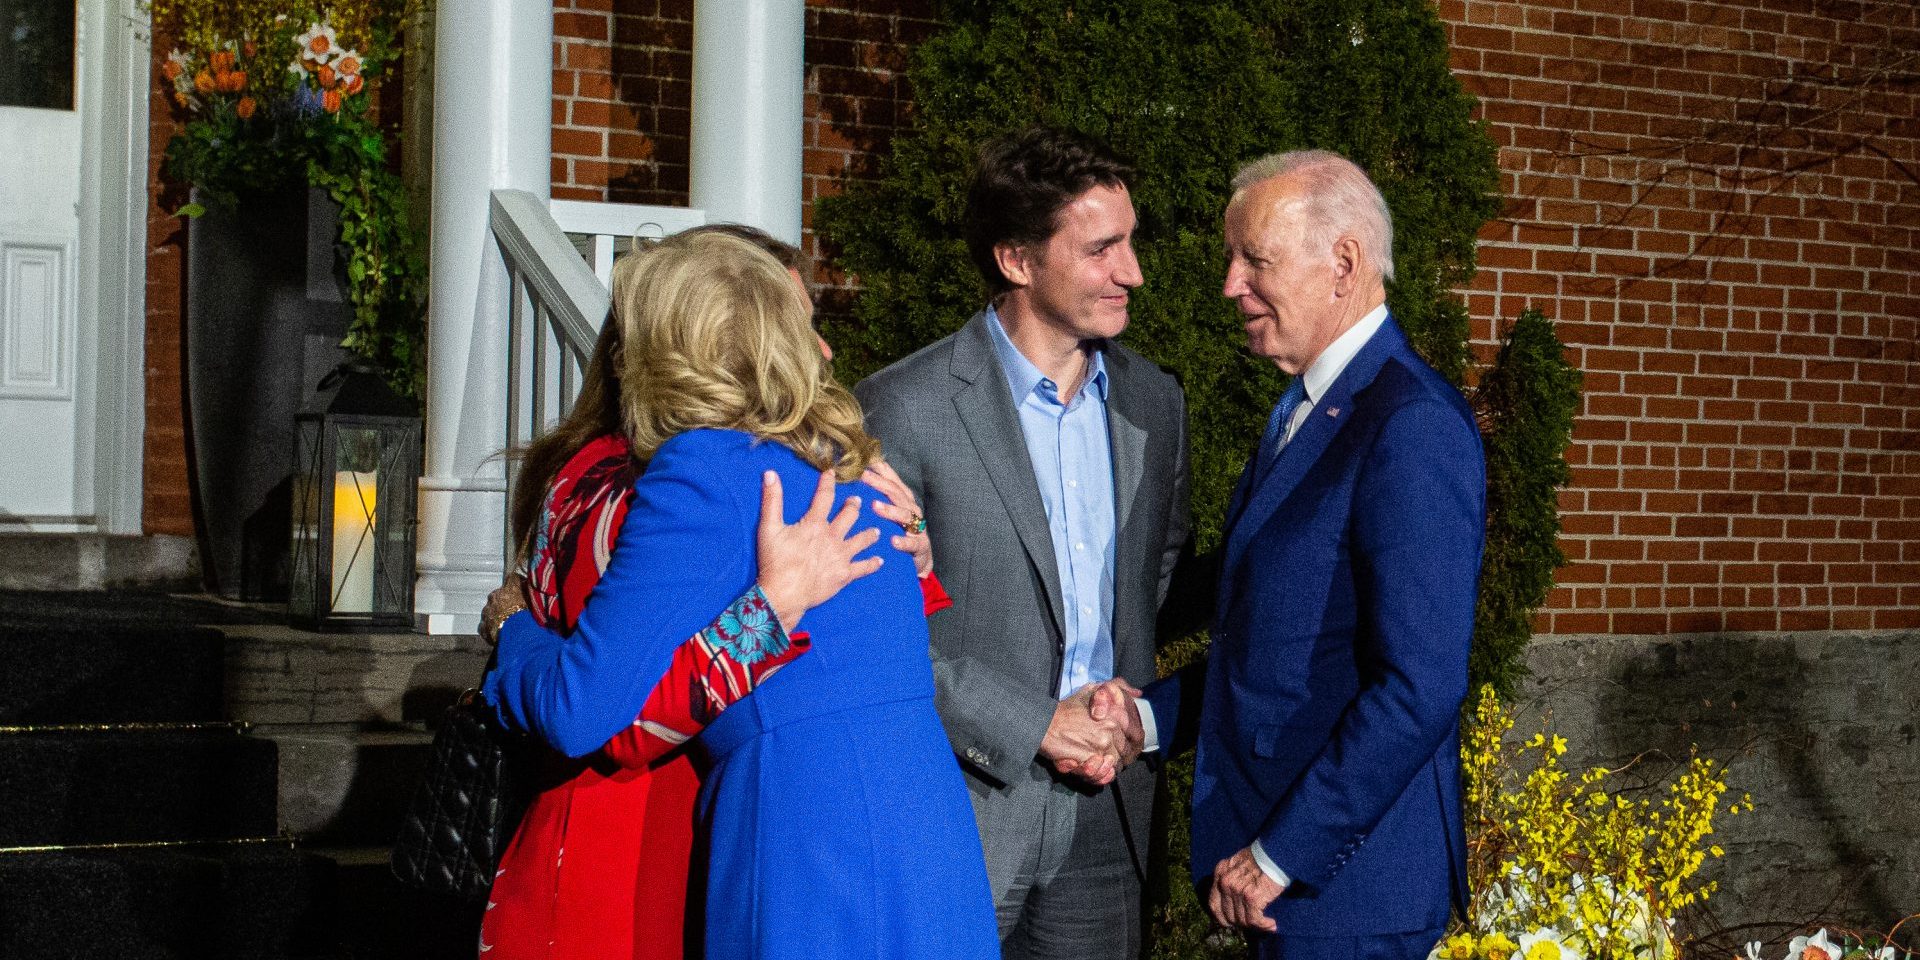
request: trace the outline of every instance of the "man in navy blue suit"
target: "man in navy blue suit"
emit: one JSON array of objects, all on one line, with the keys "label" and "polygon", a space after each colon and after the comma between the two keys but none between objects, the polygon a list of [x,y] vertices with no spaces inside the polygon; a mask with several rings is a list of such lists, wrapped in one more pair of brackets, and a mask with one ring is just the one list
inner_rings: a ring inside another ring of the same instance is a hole
[{"label": "man in navy blue suit", "polygon": [[[1392,278],[1391,216],[1377,189],[1357,166],[1331,152],[1309,151],[1263,157],[1238,173],[1225,219],[1229,266],[1224,292],[1244,314],[1249,349],[1293,377],[1231,501],[1214,611],[1212,648],[1205,666],[1153,685],[1145,694],[1149,744],[1196,743],[1191,868],[1217,921],[1246,931],[1258,957],[1297,960],[1425,957],[1465,895],[1457,723],[1464,696],[1484,527],[1484,465],[1474,418],[1459,392],[1416,355],[1386,310],[1384,283]],[[1095,709],[1128,708],[1108,699]]]}]

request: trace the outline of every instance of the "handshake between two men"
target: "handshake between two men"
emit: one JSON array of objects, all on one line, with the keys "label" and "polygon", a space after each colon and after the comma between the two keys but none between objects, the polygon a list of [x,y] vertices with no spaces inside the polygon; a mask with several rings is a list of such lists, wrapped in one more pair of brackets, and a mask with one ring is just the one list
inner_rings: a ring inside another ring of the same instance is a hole
[{"label": "handshake between two men", "polygon": [[1088,684],[1058,703],[1038,752],[1059,775],[1075,778],[1091,786],[1103,786],[1112,782],[1121,770],[1138,758],[1145,748],[1145,731],[1135,699],[1142,692],[1119,678]]}]

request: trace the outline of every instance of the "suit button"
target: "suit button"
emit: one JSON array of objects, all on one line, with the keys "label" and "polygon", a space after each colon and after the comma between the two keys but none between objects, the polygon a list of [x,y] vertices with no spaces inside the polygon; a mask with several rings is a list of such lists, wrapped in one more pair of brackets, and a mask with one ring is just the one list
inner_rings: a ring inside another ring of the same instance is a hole
[{"label": "suit button", "polygon": [[973,762],[979,765],[987,765],[987,757],[984,752],[975,747],[968,747],[965,752],[966,757]]}]

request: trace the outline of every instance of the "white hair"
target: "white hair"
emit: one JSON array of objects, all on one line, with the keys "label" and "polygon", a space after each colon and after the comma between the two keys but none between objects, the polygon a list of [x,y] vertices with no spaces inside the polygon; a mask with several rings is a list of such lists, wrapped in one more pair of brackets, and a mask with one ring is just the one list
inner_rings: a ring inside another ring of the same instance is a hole
[{"label": "white hair", "polygon": [[1240,167],[1231,181],[1235,203],[1250,187],[1280,176],[1297,177],[1305,189],[1307,236],[1301,238],[1302,246],[1324,254],[1342,236],[1352,236],[1359,244],[1363,255],[1388,282],[1395,278],[1392,245],[1392,215],[1381,193],[1360,167],[1337,153],[1323,150],[1304,150],[1270,154]]}]

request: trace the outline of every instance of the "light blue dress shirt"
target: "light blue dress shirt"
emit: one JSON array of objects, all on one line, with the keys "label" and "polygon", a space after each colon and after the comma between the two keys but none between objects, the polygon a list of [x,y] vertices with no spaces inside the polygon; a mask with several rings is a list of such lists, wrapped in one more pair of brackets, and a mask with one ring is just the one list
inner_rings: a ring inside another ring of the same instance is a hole
[{"label": "light blue dress shirt", "polygon": [[1069,403],[1062,404],[1058,387],[1011,343],[994,308],[987,308],[986,320],[998,359],[1009,386],[1048,521],[1063,599],[1065,650],[1057,694],[1062,700],[1084,685],[1113,677],[1113,643],[1111,613],[1113,608],[1116,528],[1112,461],[1106,404],[1108,383],[1102,351],[1092,351],[1087,380]]}]

